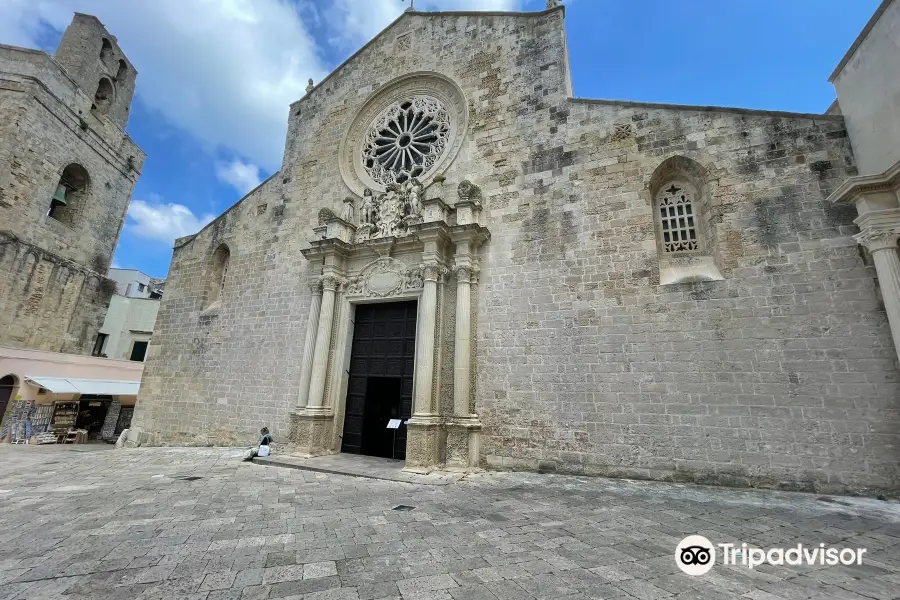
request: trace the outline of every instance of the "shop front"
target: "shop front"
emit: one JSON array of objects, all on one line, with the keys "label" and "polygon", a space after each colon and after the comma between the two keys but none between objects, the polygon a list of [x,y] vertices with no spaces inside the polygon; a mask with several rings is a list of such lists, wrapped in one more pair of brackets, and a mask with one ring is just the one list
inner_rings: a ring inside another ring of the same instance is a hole
[{"label": "shop front", "polygon": [[13,443],[32,443],[36,444],[61,443],[114,442],[122,431],[130,426],[144,363],[16,349],[0,348],[0,372],[10,384],[9,398],[0,430],[0,440]]}]

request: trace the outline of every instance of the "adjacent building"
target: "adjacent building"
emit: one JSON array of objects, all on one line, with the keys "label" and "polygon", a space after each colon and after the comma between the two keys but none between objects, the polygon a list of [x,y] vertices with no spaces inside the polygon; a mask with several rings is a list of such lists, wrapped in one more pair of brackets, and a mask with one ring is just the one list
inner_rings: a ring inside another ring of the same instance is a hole
[{"label": "adjacent building", "polygon": [[[147,444],[250,444],[262,424],[307,456],[345,452],[402,458],[409,470],[492,468],[538,470],[803,490],[866,493],[900,489],[900,382],[895,345],[900,338],[900,263],[898,258],[897,45],[900,0],[887,0],[834,76],[841,101],[825,115],[577,98],[570,77],[563,6],[529,13],[407,12],[291,107],[282,169],[196,235],[178,239],[134,419]],[[402,420],[396,435],[386,428],[391,419]]]},{"label": "adjacent building", "polygon": [[0,45],[0,309],[0,418],[4,435],[85,426],[93,438],[112,436],[118,426],[121,405],[133,406],[143,365],[129,361],[109,361],[91,356],[117,283],[106,276],[145,155],[125,132],[138,74],[113,37],[96,17],[77,13],[53,55],[30,49]]},{"label": "adjacent building", "polygon": [[111,298],[110,305],[94,346],[93,355],[117,359],[143,362],[151,339],[163,292],[165,280],[152,278],[137,270],[110,269],[109,278],[115,281],[117,286],[117,293]]},{"label": "adjacent building", "polygon": [[112,36],[95,17],[78,13],[64,34],[55,55],[24,48],[0,46],[0,282],[0,345],[89,355],[114,287],[106,276],[145,155],[123,130],[127,124],[137,73]]}]

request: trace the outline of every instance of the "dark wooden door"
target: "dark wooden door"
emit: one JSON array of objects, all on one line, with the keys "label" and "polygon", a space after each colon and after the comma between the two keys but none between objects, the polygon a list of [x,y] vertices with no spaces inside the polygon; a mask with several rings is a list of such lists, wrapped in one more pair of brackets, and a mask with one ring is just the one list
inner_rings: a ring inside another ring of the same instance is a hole
[{"label": "dark wooden door", "polygon": [[[417,302],[358,305],[356,311],[342,443],[342,452],[359,454],[378,445],[371,443],[373,438],[382,439],[388,422],[376,423],[371,417],[375,413],[381,421],[399,404],[399,417],[404,422],[396,433],[393,457],[399,460],[405,460],[407,435],[405,422],[412,415],[412,399],[414,368]],[[390,380],[399,379],[399,387],[390,386]],[[399,399],[385,397],[392,393],[399,393]],[[367,403],[380,403],[367,410]],[[387,391],[399,388],[399,392]],[[367,433],[370,440],[366,444]]]}]

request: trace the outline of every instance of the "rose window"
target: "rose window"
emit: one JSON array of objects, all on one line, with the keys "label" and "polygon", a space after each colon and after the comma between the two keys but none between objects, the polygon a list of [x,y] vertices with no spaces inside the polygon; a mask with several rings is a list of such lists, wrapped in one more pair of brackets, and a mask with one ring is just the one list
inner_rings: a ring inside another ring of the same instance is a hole
[{"label": "rose window", "polygon": [[363,166],[373,181],[385,186],[403,183],[413,177],[420,178],[429,171],[447,150],[451,129],[451,119],[443,104],[435,98],[427,96],[416,96],[395,102],[382,112],[370,128],[365,138],[363,148]]}]

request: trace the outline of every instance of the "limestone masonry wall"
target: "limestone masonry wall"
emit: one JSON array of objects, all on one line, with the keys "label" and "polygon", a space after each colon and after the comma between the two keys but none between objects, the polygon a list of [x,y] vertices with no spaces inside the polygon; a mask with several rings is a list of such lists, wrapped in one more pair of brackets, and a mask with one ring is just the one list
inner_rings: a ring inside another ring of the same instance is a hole
[{"label": "limestone masonry wall", "polygon": [[[144,154],[115,122],[91,110],[93,90],[80,89],[61,65],[42,52],[0,45],[0,300],[4,309],[0,315],[0,344],[43,350],[89,354],[103,319],[113,289],[104,276],[112,259],[133,190],[143,164]],[[75,163],[87,173],[85,188],[69,198],[66,223],[48,216],[51,202],[66,168]],[[98,36],[105,31],[92,17],[94,25]],[[68,64],[74,68],[79,62],[70,54]],[[92,62],[99,63],[100,46]],[[129,86],[134,84],[132,68]]]},{"label": "limestone masonry wall", "polygon": [[[456,185],[468,178],[484,190],[484,224],[493,236],[482,251],[477,295],[476,408],[483,424],[481,462],[485,467],[538,469],[788,488],[863,491],[900,488],[900,385],[895,357],[874,274],[852,239],[854,214],[825,203],[827,193],[856,171],[842,117],[571,100],[562,9],[525,15],[408,13],[291,108],[283,170],[195,237],[178,241],[149,356],[134,422],[160,444],[250,444],[262,424],[284,438],[297,393],[311,282],[318,269],[303,258],[322,206],[338,211],[349,191],[340,175],[338,149],[349,124],[373,92],[405,73],[433,70],[456,81],[469,100],[470,120],[461,152],[429,194],[454,203]],[[721,281],[660,285],[661,268],[650,187],[668,172],[659,167],[686,165],[704,194],[702,217],[710,263],[721,273]],[[206,306],[214,253],[224,242],[231,253],[226,284],[219,303]]]}]

